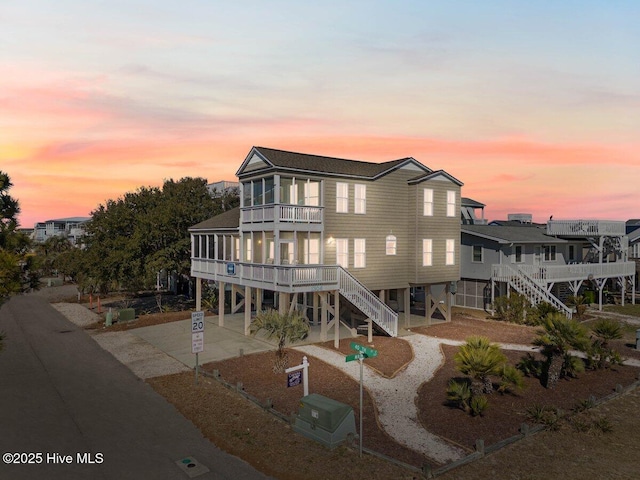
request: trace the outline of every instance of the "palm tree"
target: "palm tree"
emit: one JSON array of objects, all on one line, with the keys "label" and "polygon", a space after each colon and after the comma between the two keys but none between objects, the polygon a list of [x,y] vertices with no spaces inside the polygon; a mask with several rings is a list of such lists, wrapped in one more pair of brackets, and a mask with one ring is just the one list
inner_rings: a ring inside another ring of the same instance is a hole
[{"label": "palm tree", "polygon": [[558,313],[551,313],[546,316],[542,323],[543,329],[537,332],[538,337],[534,340],[533,344],[542,347],[542,352],[547,358],[547,370],[545,386],[553,389],[562,375],[565,363],[573,361],[569,354],[569,350],[574,349],[582,351],[586,351],[588,347],[588,338],[586,329],[575,320],[570,320],[562,314]]},{"label": "palm tree", "polygon": [[460,347],[454,358],[459,371],[466,375],[472,377],[471,391],[473,395],[480,395],[493,392],[493,387],[490,376],[500,376],[507,361],[506,357],[500,350],[499,346],[490,342],[488,338],[480,336],[473,336],[466,339],[466,343]]},{"label": "palm tree", "polygon": [[567,301],[567,305],[575,307],[576,311],[576,315],[578,319],[582,318],[587,308],[587,302],[586,297],[579,295],[569,297]]},{"label": "palm tree", "polygon": [[274,373],[282,373],[286,369],[288,362],[287,354],[284,348],[287,342],[292,343],[304,339],[308,334],[310,328],[307,320],[297,311],[281,314],[272,309],[270,309],[257,314],[250,327],[250,331],[253,336],[263,329],[268,339],[277,339],[276,359],[273,368]]},{"label": "palm tree", "polygon": [[609,341],[622,338],[623,334],[622,329],[619,323],[610,319],[606,318],[600,320],[593,326],[592,331],[597,338],[593,340],[589,357],[591,364],[597,368],[601,368],[606,367],[608,362],[613,363],[621,363],[620,353],[609,347]]}]

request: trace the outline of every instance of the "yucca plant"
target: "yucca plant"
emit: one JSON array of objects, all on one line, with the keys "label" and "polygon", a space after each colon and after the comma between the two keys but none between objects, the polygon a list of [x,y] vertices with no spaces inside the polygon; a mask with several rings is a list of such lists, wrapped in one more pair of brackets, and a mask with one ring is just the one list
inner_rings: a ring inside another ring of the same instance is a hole
[{"label": "yucca plant", "polygon": [[588,305],[585,297],[581,295],[575,295],[577,296],[572,296],[567,299],[567,305],[575,308],[576,312],[576,318],[581,319],[584,315]]},{"label": "yucca plant", "polygon": [[277,339],[276,359],[273,368],[274,373],[283,373],[288,364],[288,360],[286,352],[284,349],[286,343],[292,343],[306,338],[310,329],[308,321],[300,313],[296,311],[289,313],[281,314],[272,309],[258,313],[251,324],[250,329],[251,334],[254,335],[260,331],[265,331],[267,339]]},{"label": "yucca plant", "polygon": [[524,380],[522,372],[515,367],[508,364],[503,364],[502,371],[500,377],[500,383],[498,389],[501,393],[510,391],[511,389],[522,390],[524,387]]},{"label": "yucca plant", "polygon": [[470,407],[469,403],[471,398],[471,391],[469,387],[469,382],[465,379],[463,380],[451,379],[448,384],[446,393],[448,402],[454,405],[468,413],[470,412]]},{"label": "yucca plant", "polygon": [[533,343],[542,347],[542,352],[547,358],[545,387],[554,388],[561,377],[568,372],[576,372],[579,368],[578,362],[574,362],[568,353],[571,348],[581,351],[587,351],[589,344],[586,329],[575,320],[571,320],[559,313],[553,313],[546,316],[542,324],[543,329],[537,332],[537,337]]},{"label": "yucca plant", "polygon": [[623,334],[622,328],[618,322],[610,319],[601,319],[592,326],[592,332],[596,337],[592,342],[588,355],[588,359],[589,365],[593,368],[604,368],[611,364],[622,364],[622,359],[620,353],[608,346],[611,340],[622,338]]},{"label": "yucca plant", "polygon": [[459,371],[472,378],[471,390],[473,395],[480,395],[484,393],[488,394],[493,392],[493,386],[491,380],[491,376],[500,376],[504,365],[507,361],[506,357],[500,350],[499,346],[490,342],[488,338],[480,336],[473,336],[466,339],[466,343],[461,346],[455,356],[454,360]]},{"label": "yucca plant", "polygon": [[484,395],[480,395],[476,396],[473,396],[470,401],[470,409],[473,416],[483,415],[484,411],[488,408],[488,398]]}]

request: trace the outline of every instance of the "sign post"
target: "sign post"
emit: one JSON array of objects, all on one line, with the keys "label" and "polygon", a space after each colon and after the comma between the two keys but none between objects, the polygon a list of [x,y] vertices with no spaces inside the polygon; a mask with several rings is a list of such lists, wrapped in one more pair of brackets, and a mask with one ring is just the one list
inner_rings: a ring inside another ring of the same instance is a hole
[{"label": "sign post", "polygon": [[195,366],[195,383],[198,384],[199,362],[198,353],[204,351],[204,312],[200,311],[196,311],[191,313],[192,327],[192,353],[195,353],[196,357]]},{"label": "sign post", "polygon": [[[308,373],[308,368],[309,364],[306,356],[303,355],[302,364],[294,367],[286,368],[285,373],[289,374],[288,377],[287,386],[290,387],[299,385],[300,381],[299,377],[301,373],[302,379],[304,396],[309,396]],[[299,372],[297,374],[291,372]]]},{"label": "sign post", "polygon": [[351,342],[350,347],[359,353],[347,355],[344,360],[347,362],[359,360],[360,366],[360,404],[359,427],[359,453],[362,458],[363,440],[363,359],[375,357],[378,355],[378,351],[355,342]]}]

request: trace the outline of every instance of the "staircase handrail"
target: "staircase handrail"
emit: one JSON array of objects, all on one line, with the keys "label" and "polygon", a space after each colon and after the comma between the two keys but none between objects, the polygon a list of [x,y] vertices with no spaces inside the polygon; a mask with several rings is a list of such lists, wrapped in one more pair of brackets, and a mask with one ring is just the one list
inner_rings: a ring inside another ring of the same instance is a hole
[{"label": "staircase handrail", "polygon": [[370,318],[379,326],[392,337],[397,336],[398,326],[398,314],[379,298],[356,278],[342,267],[338,267],[338,284],[340,293]]},{"label": "staircase handrail", "polygon": [[[542,287],[524,271],[518,267],[514,268],[508,265],[501,265],[508,273],[509,284],[513,287],[520,293],[529,297],[530,301],[536,305],[540,301],[544,301],[550,304],[559,310],[563,311],[568,318],[572,317],[573,311],[554,295]],[[525,291],[525,284],[529,291]],[[523,285],[516,282],[519,280]]]}]

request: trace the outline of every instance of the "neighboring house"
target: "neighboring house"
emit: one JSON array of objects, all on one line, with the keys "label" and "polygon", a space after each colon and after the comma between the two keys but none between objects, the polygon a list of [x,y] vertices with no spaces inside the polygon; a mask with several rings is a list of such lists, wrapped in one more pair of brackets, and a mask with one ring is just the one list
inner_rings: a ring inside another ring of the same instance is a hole
[{"label": "neighboring house", "polygon": [[239,188],[240,186],[239,182],[225,181],[220,181],[211,183],[206,186],[210,194],[214,196],[232,192]]},{"label": "neighboring house", "polygon": [[73,245],[76,245],[79,238],[85,234],[85,225],[90,219],[90,217],[72,217],[70,218],[54,219],[41,222],[35,224],[33,234],[33,239],[39,243],[43,243],[49,238],[56,236],[62,236],[68,238]]},{"label": "neighboring house", "polygon": [[625,234],[625,222],[590,220],[550,220],[544,228],[526,223],[516,223],[481,225],[461,225],[461,276],[456,295],[456,305],[489,310],[496,297],[508,294],[509,290],[515,290],[527,296],[534,305],[545,300],[571,317],[572,311],[565,303],[568,296],[577,295],[588,286],[598,292],[598,302],[602,307],[602,297],[605,287],[621,290],[623,303],[625,294],[629,289],[635,302],[635,264],[628,259],[628,239]]},{"label": "neighboring house", "polygon": [[434,171],[412,158],[376,163],[317,156],[254,146],[236,173],[240,180],[241,206],[192,227],[192,274],[196,279],[196,295],[199,302],[202,279],[218,281],[220,296],[219,322],[223,322],[226,284],[231,284],[233,312],[244,305],[246,333],[250,322],[249,301],[260,311],[267,298],[282,311],[298,308],[320,325],[323,339],[332,327],[338,340],[339,321],[351,320],[350,328],[357,326],[358,312],[392,337],[398,332],[398,311],[403,311],[406,320],[410,314],[410,288],[420,286],[427,292],[425,314],[429,319],[437,309],[450,320],[451,288],[460,277],[459,247],[460,241],[461,182],[442,170]]},{"label": "neighboring house", "polygon": [[[468,224],[483,225],[487,223],[484,217],[484,210],[485,204],[481,203],[469,198],[461,197],[461,220],[462,224]],[[478,218],[478,210],[480,210],[480,215]]]},{"label": "neighboring house", "polygon": [[637,221],[638,225],[633,229],[629,231],[629,222],[627,222],[627,227],[629,247],[629,255],[630,259],[636,263],[636,277],[640,272],[640,221]]}]

